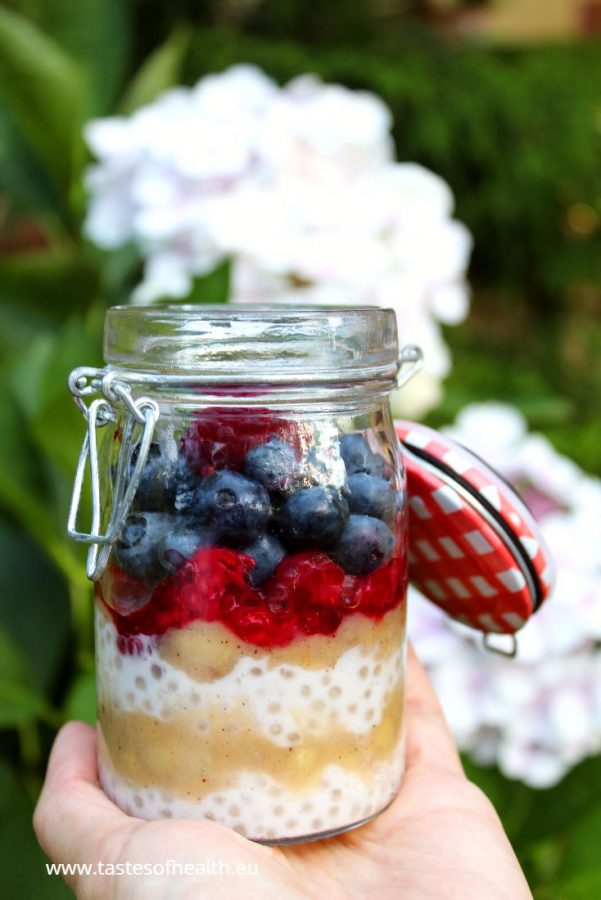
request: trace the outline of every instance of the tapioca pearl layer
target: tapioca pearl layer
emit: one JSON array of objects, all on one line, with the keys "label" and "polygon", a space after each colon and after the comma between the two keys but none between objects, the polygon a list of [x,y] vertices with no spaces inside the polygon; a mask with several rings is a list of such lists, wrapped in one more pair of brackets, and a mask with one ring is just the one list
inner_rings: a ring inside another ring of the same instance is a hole
[{"label": "tapioca pearl layer", "polygon": [[[282,747],[299,742],[307,735],[319,735],[335,726],[360,736],[381,722],[384,709],[402,673],[401,628],[397,615],[390,623],[396,634],[396,649],[383,659],[377,645],[368,650],[361,646],[352,646],[341,654],[333,666],[322,669],[308,669],[296,664],[274,664],[269,654],[240,656],[228,675],[211,682],[198,682],[163,658],[154,639],[146,637],[140,644],[140,653],[120,654],[117,644],[117,630],[100,610],[97,616],[97,660],[99,701],[107,708],[113,707],[128,712],[140,712],[166,722],[181,711],[196,710],[200,731],[210,728],[210,710],[217,708],[235,713],[243,700],[246,714],[253,717],[255,728],[273,743]],[[196,629],[196,640],[187,652],[202,660],[205,640],[209,642],[211,630],[222,626],[204,623],[204,628]]]},{"label": "tapioca pearl layer", "polygon": [[323,770],[319,782],[313,789],[299,796],[266,774],[241,772],[232,788],[212,792],[195,801],[181,799],[166,791],[139,785],[121,777],[112,766],[101,740],[99,756],[99,770],[102,787],[110,798],[129,815],[149,820],[164,818],[185,819],[206,819],[227,826],[250,838],[260,840],[283,840],[287,838],[300,838],[347,827],[377,814],[389,804],[398,791],[404,766],[403,748],[400,741],[388,760],[374,765],[367,780],[338,766],[329,765]]},{"label": "tapioca pearl layer", "polygon": [[125,779],[134,783],[159,788],[181,798],[198,800],[210,793],[234,788],[241,773],[268,774],[291,793],[300,795],[315,789],[326,766],[337,765],[369,782],[374,765],[388,761],[393,754],[401,733],[403,690],[399,680],[382,714],[381,721],[364,734],[354,734],[333,723],[317,735],[302,732],[300,728],[287,736],[288,744],[277,744],[257,727],[255,718],[247,713],[244,699],[234,710],[226,711],[217,705],[207,709],[205,718],[199,723],[197,710],[180,711],[166,721],[139,712],[129,712],[100,702],[98,708],[99,723],[113,768]]}]

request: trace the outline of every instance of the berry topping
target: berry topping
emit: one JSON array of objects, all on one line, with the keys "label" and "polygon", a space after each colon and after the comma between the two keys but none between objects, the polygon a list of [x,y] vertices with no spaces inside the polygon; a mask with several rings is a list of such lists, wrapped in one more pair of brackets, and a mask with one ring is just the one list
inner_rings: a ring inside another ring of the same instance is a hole
[{"label": "berry topping", "polygon": [[286,493],[290,488],[298,475],[299,467],[294,449],[288,444],[276,438],[273,438],[266,443],[258,445],[249,451],[245,457],[243,471],[247,477],[258,482],[269,492]]},{"label": "berry topping", "polygon": [[166,573],[160,563],[157,550],[159,544],[169,532],[173,525],[173,518],[165,514],[154,512],[136,513],[129,516],[113,549],[113,559],[120,569],[132,576],[146,582],[156,582],[165,577]]},{"label": "berry topping", "polygon": [[192,468],[199,475],[204,476],[221,469],[241,470],[246,455],[254,447],[276,437],[293,445],[297,451],[301,448],[296,446],[298,439],[295,426],[290,422],[272,415],[265,409],[250,410],[246,408],[210,407],[199,412],[182,439],[182,449]]},{"label": "berry topping", "polygon": [[[283,646],[306,635],[334,635],[344,618],[356,612],[378,618],[403,600],[407,579],[406,559],[391,558],[394,546],[392,529],[403,497],[391,484],[392,468],[383,456],[373,452],[362,433],[338,436],[336,430],[320,424],[311,440],[311,429],[271,415],[269,411],[213,407],[199,413],[181,439],[178,457],[167,442],[152,442],[133,507],[112,553],[112,560],[98,587],[98,596],[110,610],[119,633],[119,649],[124,653],[145,653],[146,635],[159,635],[194,621],[220,621],[241,640],[260,647]],[[132,466],[140,449],[132,452]]]},{"label": "berry topping", "polygon": [[361,515],[351,515],[333,552],[333,556],[346,572],[355,575],[364,575],[372,573],[386,562],[392,554],[394,543],[393,535],[389,528],[380,520],[369,516]]},{"label": "berry topping", "polygon": [[345,483],[346,477],[345,465],[339,453],[338,441],[326,447],[320,446],[311,448],[305,457],[302,473],[302,480],[306,486],[315,485],[332,485],[339,486]]},{"label": "berry topping", "polygon": [[157,555],[162,566],[170,573],[175,572],[201,548],[210,546],[215,543],[213,533],[211,529],[201,525],[194,519],[181,517],[174,517],[174,527],[159,542],[157,546]]},{"label": "berry topping", "polygon": [[195,493],[200,483],[198,476],[192,470],[186,458],[182,454],[178,459],[174,469],[173,478],[173,508],[177,513],[188,512],[192,509],[194,503]]},{"label": "berry topping", "polygon": [[274,575],[265,586],[265,594],[269,605],[289,603],[298,611],[313,607],[321,607],[340,608],[344,607],[345,573],[327,554],[317,551],[305,551],[288,556],[280,563]]},{"label": "berry topping", "polygon": [[348,477],[348,503],[352,513],[388,520],[392,519],[395,513],[397,493],[388,481],[382,477],[360,472]]},{"label": "berry topping", "polygon": [[278,617],[267,607],[262,607],[238,607],[230,615],[227,620],[228,624],[237,635],[244,640],[262,647],[273,646],[282,646],[288,644],[292,639],[297,626],[293,616],[289,616],[285,619]]},{"label": "berry topping", "polygon": [[243,548],[242,552],[254,560],[255,564],[249,575],[250,580],[253,585],[259,585],[272,575],[278,565],[285,556],[285,550],[278,538],[268,533],[264,533],[252,544]]},{"label": "berry topping", "polygon": [[[160,443],[152,441],[139,481],[132,505],[132,509],[147,512],[159,512],[171,509],[173,504],[175,463],[167,455]],[[139,455],[140,446],[138,443],[132,452],[130,467],[130,478]]]},{"label": "berry topping", "polygon": [[193,512],[201,522],[213,529],[217,541],[233,545],[247,544],[254,541],[265,529],[271,512],[269,496],[262,486],[237,473],[225,470],[207,476],[202,482],[195,495]]},{"label": "berry topping", "polygon": [[[142,471],[132,506],[133,510],[143,512],[184,511],[190,508],[194,492],[199,482],[198,478],[192,471],[185,457],[179,457],[175,460],[169,457],[160,443],[154,441],[150,446],[148,456]],[[132,451],[130,470],[130,477],[139,453],[139,444]]]},{"label": "berry topping", "polygon": [[117,646],[120,653],[132,656],[141,656],[144,651],[144,643],[142,639],[136,636],[131,636],[119,635],[117,639]]},{"label": "berry topping", "polygon": [[340,452],[345,463],[348,476],[360,473],[390,477],[390,468],[386,460],[380,455],[373,452],[364,436],[360,434],[346,434],[340,438]]},{"label": "berry topping", "polygon": [[336,609],[314,607],[303,610],[299,616],[299,626],[302,632],[306,634],[321,634],[330,635],[335,633],[342,619],[343,613]]},{"label": "berry topping", "polygon": [[202,548],[173,575],[155,588],[149,604],[127,616],[115,616],[116,627],[123,634],[161,634],[171,628],[180,628],[195,620],[211,621],[223,617],[224,613],[240,606],[261,604],[261,596],[248,584],[247,576],[253,565],[251,558],[232,550],[223,548]]},{"label": "berry topping", "polygon": [[402,602],[406,592],[408,579],[406,562],[404,558],[395,557],[368,576],[357,580],[356,597],[359,611],[367,616],[379,617]]},{"label": "berry topping", "polygon": [[354,592],[354,584],[349,586],[349,579],[338,565],[325,554],[318,551],[310,551],[296,554],[286,558],[277,569],[275,575],[266,586],[267,600],[270,608],[292,606],[297,612],[299,630],[306,634],[333,634],[338,627],[346,610],[347,597]]},{"label": "berry topping", "polygon": [[294,493],[284,502],[279,511],[277,525],[285,543],[293,548],[314,547],[327,548],[336,543],[341,534],[349,514],[348,504],[337,488],[316,486],[299,490]]}]

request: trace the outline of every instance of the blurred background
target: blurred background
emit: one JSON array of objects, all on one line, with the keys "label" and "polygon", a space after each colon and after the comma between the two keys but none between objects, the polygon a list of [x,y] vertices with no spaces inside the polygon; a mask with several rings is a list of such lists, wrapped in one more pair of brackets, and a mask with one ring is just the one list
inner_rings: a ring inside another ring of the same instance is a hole
[{"label": "blurred background", "polygon": [[[65,539],[66,511],[84,424],[66,391],[66,375],[76,364],[100,365],[102,325],[105,307],[128,300],[142,273],[142,253],[130,241],[107,253],[85,236],[86,194],[84,174],[93,159],[82,134],[87,120],[135,111],[177,84],[188,85],[239,62],[256,64],[280,85],[303,73],[378,95],[392,112],[397,159],[421,164],[441,176],[456,195],[455,215],[473,236],[470,312],[461,324],[441,327],[453,364],[424,420],[439,427],[457,419],[462,436],[479,428],[464,417],[467,405],[494,400],[498,406],[480,409],[483,425],[512,454],[507,428],[522,448],[532,432],[545,437],[544,452],[527,456],[521,485],[567,516],[574,484],[586,497],[598,493],[601,457],[601,3],[590,0],[362,0],[312,5],[296,0],[212,0],[5,0],[0,11],[0,360],[3,396],[0,413],[0,864],[6,896],[68,897],[62,882],[48,878],[29,823],[54,732],[67,717],[95,720],[90,590],[79,548]],[[539,678],[546,644],[528,655],[519,679],[504,687],[505,716],[521,703],[519,715],[535,730],[528,747],[536,752],[536,706],[523,706],[523,693],[538,678],[554,731],[544,752],[561,756],[563,765],[529,774],[529,760],[481,750],[491,729],[486,718],[456,731],[466,750],[466,767],[495,803],[538,900],[577,900],[601,895],[601,758],[599,577],[601,525],[589,512],[577,540],[591,549],[586,564],[566,556],[561,621],[546,620],[549,635],[570,623],[570,586],[586,595],[586,616],[579,613],[579,632],[556,652],[565,667],[579,665],[579,688],[553,705],[547,676]],[[424,615],[415,625],[417,637],[444,693],[444,652],[453,656],[470,640]],[[194,282],[194,300],[227,296],[222,267]],[[470,679],[485,665],[471,648]],[[498,718],[495,748],[507,737]],[[493,691],[497,674],[486,670]]]}]

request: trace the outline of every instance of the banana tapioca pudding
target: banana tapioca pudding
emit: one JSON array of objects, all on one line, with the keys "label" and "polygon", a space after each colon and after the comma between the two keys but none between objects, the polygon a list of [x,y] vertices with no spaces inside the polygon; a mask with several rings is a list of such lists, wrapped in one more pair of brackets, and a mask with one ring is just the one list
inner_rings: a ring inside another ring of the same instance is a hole
[{"label": "banana tapioca pudding", "polygon": [[345,829],[380,812],[396,794],[402,773],[403,646],[406,584],[404,490],[388,461],[373,449],[367,434],[304,431],[268,414],[212,409],[199,414],[180,440],[153,443],[131,512],[97,592],[96,625],[100,773],[103,788],[127,813],[144,818],[202,818],[220,822],[256,840],[291,840]]}]

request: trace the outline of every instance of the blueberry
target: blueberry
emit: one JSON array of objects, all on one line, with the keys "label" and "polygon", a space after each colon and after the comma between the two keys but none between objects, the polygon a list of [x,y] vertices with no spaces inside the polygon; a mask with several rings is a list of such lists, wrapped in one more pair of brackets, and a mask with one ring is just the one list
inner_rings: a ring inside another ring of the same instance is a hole
[{"label": "blueberry", "polygon": [[147,582],[156,582],[162,580],[166,573],[159,560],[158,551],[158,546],[172,527],[173,521],[172,517],[161,513],[136,513],[129,516],[113,549],[114,560],[121,569],[133,576]]},{"label": "blueberry", "polygon": [[200,480],[190,467],[188,460],[181,455],[178,459],[173,471],[173,478],[172,499],[173,509],[177,512],[189,512],[193,508],[195,500],[195,493],[200,484]]},{"label": "blueberry", "polygon": [[348,480],[348,500],[350,509],[352,513],[374,517],[380,519],[389,520],[393,518],[397,503],[397,493],[385,478],[361,472],[350,476]]},{"label": "blueberry", "polygon": [[382,477],[388,477],[389,471],[389,466],[386,460],[380,455],[373,452],[364,436],[360,434],[346,434],[341,437],[340,442],[341,455],[345,463],[347,474],[349,476],[359,473],[365,473],[371,475],[378,475]]},{"label": "blueberry", "polygon": [[293,448],[288,444],[276,438],[271,438],[268,442],[254,447],[246,455],[243,469],[245,476],[260,483],[267,491],[272,492],[284,493],[290,488],[297,476],[299,468]]},{"label": "blueberry", "polygon": [[222,470],[206,477],[201,483],[195,494],[192,513],[200,519],[201,523],[214,529],[215,536],[217,541],[236,546],[251,543],[265,530],[271,511],[269,496],[261,485],[237,473],[227,470]]},{"label": "blueberry", "polygon": [[[132,505],[132,509],[147,512],[158,512],[171,509],[173,500],[174,476],[174,463],[166,454],[160,443],[152,442],[149,448],[147,459],[142,470]],[[130,478],[132,474],[139,455],[140,446],[138,443],[132,453],[130,468]]]},{"label": "blueberry", "polygon": [[341,534],[349,514],[348,504],[339,491],[333,487],[316,486],[297,490],[287,499],[279,510],[277,525],[286,544],[294,548],[311,547],[328,547],[336,543]]},{"label": "blueberry", "polygon": [[303,482],[307,485],[334,485],[338,486],[344,483],[346,476],[344,463],[339,454],[337,445],[331,445],[327,447],[314,447],[308,452],[303,465]]},{"label": "blueberry", "polygon": [[389,559],[393,551],[394,539],[391,530],[379,519],[364,515],[351,515],[337,544],[332,554],[337,563],[348,573],[352,575],[366,575],[375,571]]},{"label": "blueberry", "polygon": [[167,572],[172,573],[177,570],[201,548],[213,545],[215,536],[211,529],[199,524],[196,520],[184,517],[175,517],[174,526],[159,542],[157,549],[157,554],[161,564]]},{"label": "blueberry", "polygon": [[264,533],[252,544],[243,548],[241,552],[249,556],[254,560],[255,564],[249,575],[251,583],[256,586],[263,582],[272,575],[278,565],[285,556],[285,550],[278,538],[268,533]]}]

